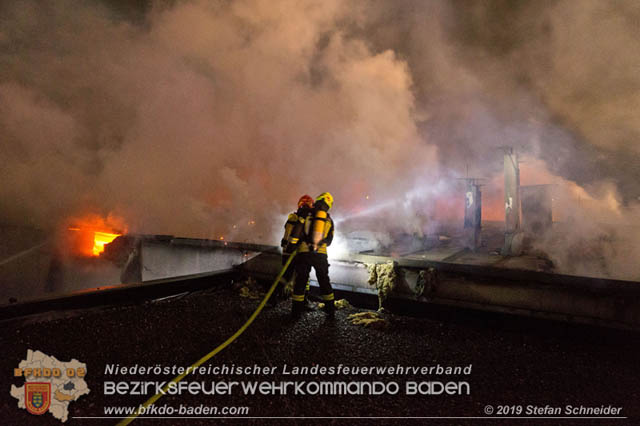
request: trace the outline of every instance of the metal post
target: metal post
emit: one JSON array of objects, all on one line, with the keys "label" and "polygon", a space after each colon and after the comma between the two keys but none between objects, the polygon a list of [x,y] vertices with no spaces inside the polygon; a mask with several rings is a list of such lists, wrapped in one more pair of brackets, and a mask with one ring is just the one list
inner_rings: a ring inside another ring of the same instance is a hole
[{"label": "metal post", "polygon": [[523,238],[520,227],[520,174],[517,154],[511,146],[504,149],[504,172],[505,182],[504,186],[505,204],[505,242],[502,251],[502,255],[511,256],[516,256],[521,254],[522,250],[522,242]]},{"label": "metal post", "polygon": [[475,179],[466,179],[467,183],[465,194],[464,238],[464,246],[474,251],[481,247],[481,219],[482,203],[480,186]]}]

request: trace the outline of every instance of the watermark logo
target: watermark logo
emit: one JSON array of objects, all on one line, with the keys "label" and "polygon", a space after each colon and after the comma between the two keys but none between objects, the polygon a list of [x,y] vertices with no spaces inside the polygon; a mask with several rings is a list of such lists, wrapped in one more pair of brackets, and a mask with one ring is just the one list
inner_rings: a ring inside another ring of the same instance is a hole
[{"label": "watermark logo", "polygon": [[26,359],[22,360],[13,372],[14,378],[24,378],[24,385],[19,387],[12,384],[10,391],[11,396],[18,400],[18,408],[26,409],[30,413],[36,415],[42,415],[48,412],[62,422],[66,422],[68,418],[68,408],[70,403],[76,401],[82,396],[88,394],[90,391],[84,379],[87,373],[87,368],[85,364],[75,359],[65,362],[59,360],[40,351],[28,350]]}]

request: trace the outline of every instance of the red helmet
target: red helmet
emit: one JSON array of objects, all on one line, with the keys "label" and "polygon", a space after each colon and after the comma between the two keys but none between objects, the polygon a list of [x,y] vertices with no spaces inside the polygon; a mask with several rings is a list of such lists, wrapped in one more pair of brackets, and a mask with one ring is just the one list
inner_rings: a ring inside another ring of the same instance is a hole
[{"label": "red helmet", "polygon": [[298,208],[302,207],[303,205],[307,205],[308,207],[312,207],[314,202],[313,198],[311,196],[304,194],[306,195],[301,196],[298,202]]}]

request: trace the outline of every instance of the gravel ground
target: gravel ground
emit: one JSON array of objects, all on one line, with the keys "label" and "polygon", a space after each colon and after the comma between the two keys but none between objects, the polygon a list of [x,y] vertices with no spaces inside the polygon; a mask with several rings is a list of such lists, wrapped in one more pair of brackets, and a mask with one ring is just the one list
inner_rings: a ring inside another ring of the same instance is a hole
[{"label": "gravel ground", "polygon": [[[273,375],[190,375],[184,381],[276,381],[370,381],[397,382],[401,389],[397,395],[246,395],[237,387],[231,395],[199,395],[163,396],[155,405],[186,406],[248,406],[249,416],[284,417],[352,416],[377,417],[485,417],[485,406],[558,406],[622,406],[622,415],[629,419],[584,420],[570,419],[364,419],[139,419],[132,424],[300,424],[503,424],[526,425],[557,424],[640,424],[638,351],[640,344],[638,335],[608,330],[460,311],[445,317],[410,317],[386,314],[387,328],[375,329],[351,324],[347,316],[363,310],[349,308],[338,311],[335,320],[327,321],[321,311],[310,312],[293,324],[288,318],[290,302],[283,302],[276,308],[266,308],[251,327],[236,341],[205,364],[222,365],[276,367]],[[103,416],[103,406],[137,406],[150,396],[112,396],[103,394],[104,381],[163,381],[172,379],[171,375],[105,376],[105,364],[134,365],[189,366],[234,333],[254,311],[259,301],[238,297],[236,290],[226,287],[163,301],[44,316],[0,325],[0,342],[4,354],[0,362],[0,411],[3,425],[61,424],[49,414],[37,417],[17,408],[16,400],[9,395],[10,384],[22,385],[23,380],[12,377],[13,370],[26,355],[28,349],[39,350],[64,362],[74,358],[86,363],[88,370],[86,378],[91,392],[70,405],[68,425],[116,424],[115,419],[78,419],[73,416]],[[283,375],[284,366],[311,366],[317,364],[323,366],[472,366],[470,375]],[[405,395],[406,381],[467,381],[470,385],[470,395]]]}]

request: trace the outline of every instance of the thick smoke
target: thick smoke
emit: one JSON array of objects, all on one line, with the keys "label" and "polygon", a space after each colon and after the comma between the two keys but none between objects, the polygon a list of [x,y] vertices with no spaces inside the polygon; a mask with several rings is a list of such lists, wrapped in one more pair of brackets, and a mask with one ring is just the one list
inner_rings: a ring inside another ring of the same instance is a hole
[{"label": "thick smoke", "polygon": [[[480,2],[425,2],[409,1],[385,3],[370,15],[369,29],[374,45],[381,50],[393,45],[399,57],[406,59],[414,79],[421,136],[438,147],[440,170],[454,175],[485,178],[483,215],[485,219],[500,220],[504,217],[500,146],[514,146],[522,157],[522,184],[554,184],[554,219],[563,223],[554,232],[537,242],[536,247],[551,258],[559,271],[639,279],[640,269],[632,259],[640,253],[640,231],[635,225],[640,219],[638,180],[640,176],[638,141],[640,133],[640,76],[640,53],[636,47],[640,41],[640,8],[636,2],[569,1],[521,2],[500,1]],[[447,198],[462,192],[454,190],[441,194]]]},{"label": "thick smoke", "polygon": [[61,1],[44,2],[16,1],[0,6],[0,147],[2,157],[1,220],[49,227],[86,212],[123,216],[131,231],[259,241],[271,240],[280,220],[302,193],[333,192],[336,199],[335,216],[352,217],[367,211],[385,211],[383,228],[393,220],[405,223],[407,233],[427,234],[446,217],[459,217],[460,176],[487,177],[486,218],[500,215],[501,146],[513,146],[530,161],[531,183],[555,183],[579,203],[569,216],[588,236],[595,223],[631,224],[637,219],[638,139],[640,132],[640,50],[640,7],[636,1],[430,1],[318,2],[249,0],[116,3]]},{"label": "thick smoke", "polygon": [[411,75],[405,61],[399,60],[391,49],[374,53],[363,39],[347,37],[341,26],[357,25],[356,16],[339,1],[314,3],[257,1],[238,1],[229,3],[189,2],[150,11],[143,26],[112,18],[108,9],[62,1],[42,7],[27,2],[4,7],[2,30],[2,69],[0,91],[5,164],[2,170],[3,200],[11,200],[2,212],[12,217],[27,217],[38,225],[85,210],[114,211],[128,221],[132,230],[233,238],[258,238],[269,230],[274,216],[293,208],[300,193],[334,192],[338,208],[346,208],[372,190],[381,196],[403,190],[415,169],[435,164],[435,149],[419,137],[415,122]]}]

